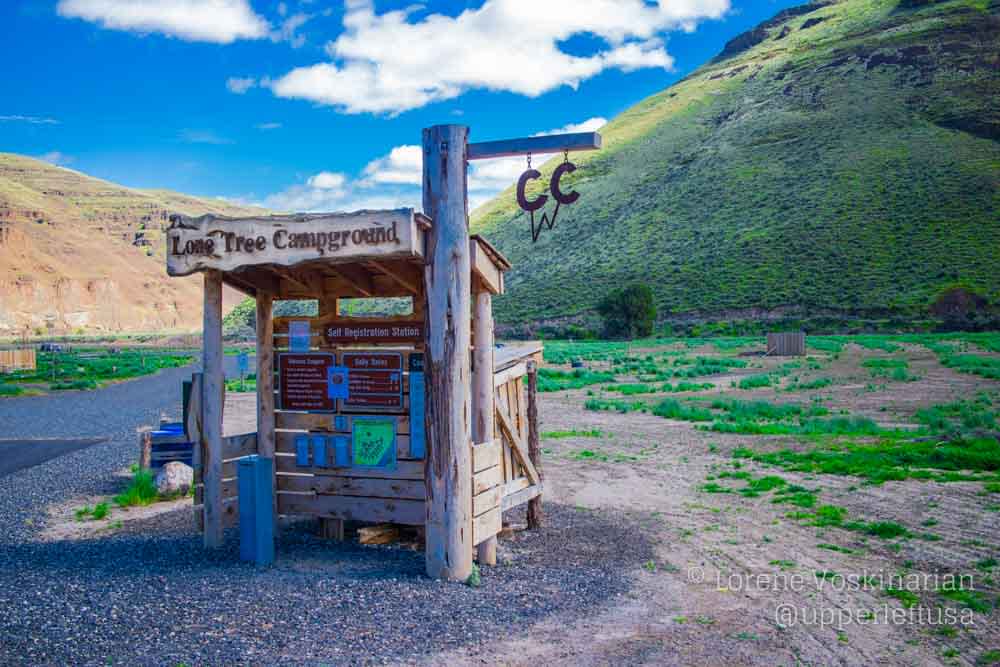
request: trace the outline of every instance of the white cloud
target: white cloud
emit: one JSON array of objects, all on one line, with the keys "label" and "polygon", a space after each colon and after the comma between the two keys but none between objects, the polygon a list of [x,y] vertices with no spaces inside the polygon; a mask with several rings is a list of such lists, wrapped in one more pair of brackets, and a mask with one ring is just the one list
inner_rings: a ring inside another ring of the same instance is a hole
[{"label": "white cloud", "polygon": [[182,129],[177,138],[186,143],[199,144],[223,145],[235,143],[231,140],[220,136],[213,131],[209,130]]},{"label": "white cloud", "polygon": [[417,145],[404,145],[393,148],[388,155],[382,157],[372,161],[364,168],[365,185],[390,184],[420,185],[422,177],[422,148]]},{"label": "white cloud", "polygon": [[279,129],[283,127],[282,123],[278,122],[266,122],[255,125],[256,129],[265,131],[270,130]]},{"label": "white cloud", "polygon": [[[296,32],[306,23],[313,18],[314,15],[302,13],[296,13],[284,19],[281,23],[280,27],[272,33],[271,38],[274,42],[286,41],[294,48],[299,48],[305,44],[306,38]],[[286,15],[280,11],[283,5],[279,5],[279,12],[282,16]],[[287,6],[284,11],[287,13]]]},{"label": "white cloud", "polygon": [[[413,8],[377,14],[371,0],[350,0],[344,15],[344,33],[326,46],[330,61],[297,68],[268,84],[276,96],[298,98],[333,106],[349,113],[396,113],[456,97],[470,88],[506,91],[533,97],[565,85],[573,87],[607,69],[672,68],[674,60],[665,49],[663,34],[671,30],[689,30],[701,20],[721,17],[730,9],[730,0],[660,0],[656,6],[645,0],[548,0],[534,3],[523,0],[487,0],[480,8],[466,10],[455,17],[433,14],[411,22]],[[599,38],[601,45],[592,54],[580,57],[562,50],[561,43],[578,34]]]},{"label": "white cloud", "polygon": [[559,128],[548,131],[536,133],[535,136],[541,136],[570,133],[594,132],[608,123],[607,119],[600,117],[593,117],[580,123],[571,123]]},{"label": "white cloud", "polygon": [[330,172],[321,172],[308,179],[307,184],[313,188],[325,190],[341,190],[347,181],[347,177],[343,174]]},{"label": "white cloud", "polygon": [[51,151],[35,157],[40,160],[59,166],[64,166],[70,164],[75,161],[74,157],[65,154],[59,151]]},{"label": "white cloud", "polygon": [[31,124],[61,124],[58,120],[46,117],[42,117],[19,115],[0,115],[0,122],[23,122]]},{"label": "white cloud", "polygon": [[252,77],[247,77],[243,78],[239,77],[229,77],[226,82],[226,86],[230,92],[237,94],[243,94],[252,88],[256,87],[258,83],[256,79]]},{"label": "white cloud", "polygon": [[[302,184],[295,185],[268,197],[259,204],[275,210],[313,212],[347,211],[368,208],[375,209],[408,206],[421,209],[422,149],[417,145],[403,145],[395,147],[388,153],[369,162],[356,179],[342,173],[324,171],[311,176]],[[489,160],[478,160],[471,163],[468,176],[469,206],[471,210],[488,201],[515,183],[526,167],[525,157],[509,157]],[[538,133],[536,136],[573,132],[594,131],[607,123],[606,118],[594,117],[579,123],[570,123],[560,128]]]},{"label": "white cloud", "polygon": [[255,39],[267,37],[271,31],[269,23],[254,12],[247,0],[60,0],[57,9],[59,15],[68,18],[77,18],[100,24],[103,28],[146,33],[159,33],[185,40],[228,44],[240,39]]}]

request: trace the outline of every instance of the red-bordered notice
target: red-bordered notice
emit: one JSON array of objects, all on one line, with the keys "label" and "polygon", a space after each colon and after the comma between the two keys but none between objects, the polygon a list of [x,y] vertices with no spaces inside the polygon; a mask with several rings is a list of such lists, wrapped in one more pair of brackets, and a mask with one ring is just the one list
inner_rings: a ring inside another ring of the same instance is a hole
[{"label": "red-bordered notice", "polygon": [[342,365],[348,369],[349,377],[349,397],[342,401],[343,408],[352,409],[402,409],[404,405],[403,400],[403,375],[402,354],[389,352],[343,352],[342,357]]},{"label": "red-bordered notice", "polygon": [[335,412],[335,399],[329,398],[328,391],[328,368],[335,365],[335,356],[330,353],[280,353],[279,358],[279,397],[281,409],[317,412]]}]

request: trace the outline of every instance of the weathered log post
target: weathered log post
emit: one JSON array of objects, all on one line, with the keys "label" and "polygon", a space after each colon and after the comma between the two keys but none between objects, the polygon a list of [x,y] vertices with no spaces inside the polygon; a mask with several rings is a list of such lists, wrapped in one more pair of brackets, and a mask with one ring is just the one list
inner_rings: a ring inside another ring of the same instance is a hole
[{"label": "weathered log post", "polygon": [[203,357],[202,433],[203,457],[202,463],[204,491],[204,547],[209,548],[220,547],[223,541],[222,472],[222,425],[224,389],[222,330],[222,272],[212,269],[204,272]]},{"label": "weathered log post", "polygon": [[[538,365],[536,361],[532,360],[527,362],[527,401],[528,443],[529,457],[538,474],[540,483],[544,482],[538,420],[537,389]],[[527,512],[527,525],[529,529],[541,528],[543,521],[542,496],[540,495],[529,501]]]},{"label": "weathered log post", "polygon": [[[193,445],[192,458],[192,463],[194,471],[194,482],[196,486],[194,502],[197,509],[194,518],[197,532],[204,532],[204,472],[202,451],[204,442],[202,436],[203,413],[202,408],[203,386],[203,372],[192,373],[190,398],[184,415],[185,431],[188,438]],[[200,489],[196,487],[201,484]]]},{"label": "weathered log post", "polygon": [[[318,517],[317,533],[320,538],[325,539],[339,541],[344,541],[345,537],[345,524],[343,519],[339,519],[323,517]],[[338,298],[333,295],[325,294],[319,299],[318,308],[318,314],[321,318],[328,317],[336,317],[339,313],[339,309]]]},{"label": "weathered log post", "polygon": [[142,470],[149,470],[151,466],[152,429],[147,427],[140,430],[139,437],[140,445],[139,468]]},{"label": "weathered log post", "polygon": [[[494,389],[494,338],[492,308],[492,296],[489,291],[483,290],[476,294],[474,329],[475,352],[474,357],[475,372],[473,378],[473,434],[475,443],[485,443],[494,440],[495,422]],[[495,565],[497,561],[497,536],[491,536],[477,545],[477,560],[482,565]]]},{"label": "weathered log post", "polygon": [[466,180],[467,126],[443,125],[423,129],[423,209],[432,220],[428,243],[425,279],[427,299],[425,345],[427,380],[425,426],[429,447],[425,463],[426,507],[426,570],[430,577],[459,581],[465,581],[472,573],[472,496],[470,354],[471,282]]},{"label": "weathered log post", "polygon": [[276,464],[274,460],[275,446],[274,356],[273,349],[273,294],[259,290],[256,297],[256,344],[257,408],[257,433],[258,455],[263,458],[271,459],[271,493],[275,534],[277,527],[277,502],[275,478]]}]

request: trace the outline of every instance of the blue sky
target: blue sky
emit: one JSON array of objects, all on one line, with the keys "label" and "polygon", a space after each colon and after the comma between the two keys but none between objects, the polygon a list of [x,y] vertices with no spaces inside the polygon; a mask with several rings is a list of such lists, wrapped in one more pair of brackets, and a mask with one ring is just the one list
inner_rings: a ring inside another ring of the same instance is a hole
[{"label": "blue sky", "polygon": [[[0,150],[36,156],[130,187],[159,188],[259,203],[286,210],[325,210],[417,204],[420,128],[441,122],[470,125],[473,140],[508,138],[565,128],[594,127],[684,76],[718,52],[727,41],[797,0],[578,0],[474,0],[415,4],[410,0],[52,0],[6,0],[0,4],[0,24],[4,25],[4,99],[0,104]],[[522,164],[510,161],[476,166],[471,177],[472,203],[479,203],[514,180]]]}]

